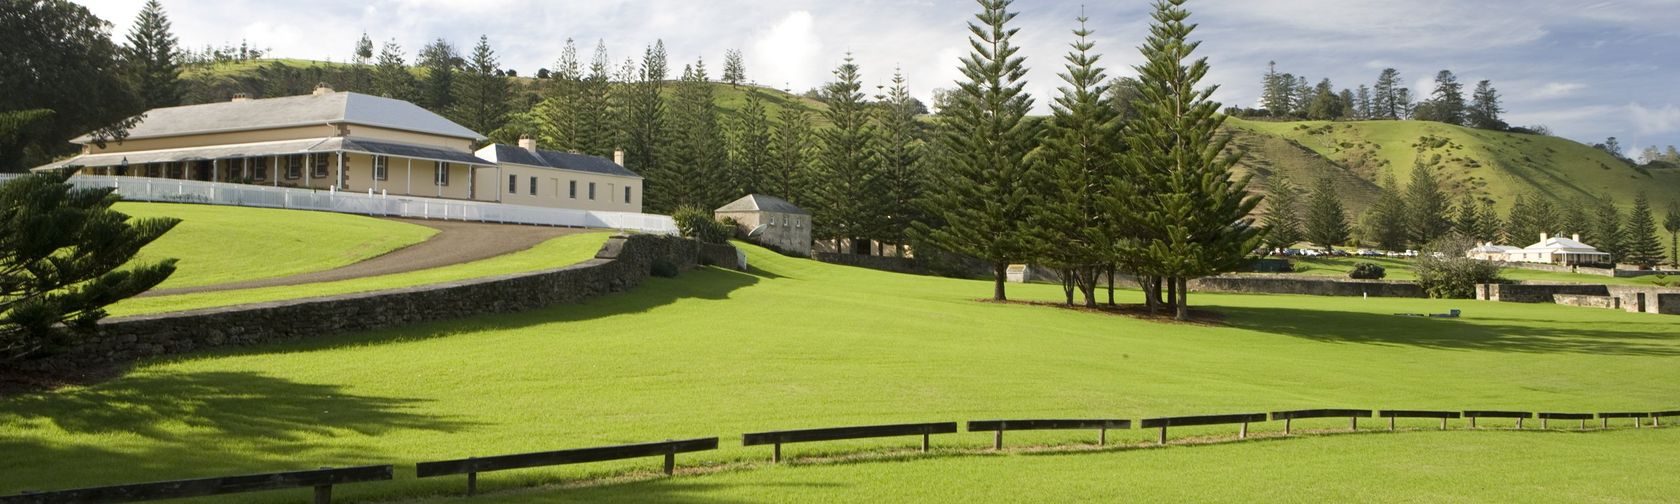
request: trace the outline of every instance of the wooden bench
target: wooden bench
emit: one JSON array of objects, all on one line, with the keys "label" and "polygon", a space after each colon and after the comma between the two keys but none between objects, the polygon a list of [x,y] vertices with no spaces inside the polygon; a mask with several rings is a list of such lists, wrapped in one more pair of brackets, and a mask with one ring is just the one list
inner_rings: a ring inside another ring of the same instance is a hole
[{"label": "wooden bench", "polygon": [[74,489],[38,493],[26,492],[19,495],[0,497],[0,504],[119,503],[222,495],[263,491],[303,488],[313,488],[313,502],[317,504],[331,503],[332,487],[337,485],[364,482],[392,480],[393,465],[375,465],[341,468],[335,468],[155,482]]},{"label": "wooden bench", "polygon": [[1389,430],[1395,430],[1395,420],[1398,418],[1429,418],[1440,419],[1440,430],[1447,430],[1447,420],[1461,418],[1462,414],[1457,411],[1404,410],[1382,410],[1378,412],[1378,417],[1389,419]]},{"label": "wooden bench", "polygon": [[562,450],[427,462],[417,464],[416,477],[420,478],[461,474],[467,474],[468,495],[477,494],[477,473],[504,470],[594,462],[657,456],[664,456],[663,472],[667,475],[673,474],[675,466],[675,454],[718,449],[718,438],[710,437]]},{"label": "wooden bench", "polygon": [[1653,427],[1660,427],[1660,419],[1666,416],[1680,416],[1680,410],[1672,410],[1668,411],[1652,412],[1651,416],[1653,420]]},{"label": "wooden bench", "polygon": [[790,443],[918,435],[922,436],[921,451],[928,452],[931,434],[943,434],[959,432],[957,422],[938,422],[936,423],[921,423],[790,430],[749,433],[743,435],[743,446],[774,445],[772,462],[781,462],[781,444]]},{"label": "wooden bench", "polygon": [[994,449],[1001,449],[1003,444],[1003,433],[1007,430],[1066,430],[1099,429],[1099,446],[1106,445],[1106,432],[1110,429],[1130,429],[1132,421],[1123,419],[1029,419],[1025,420],[992,420],[968,421],[967,430],[971,432],[995,431]]},{"label": "wooden bench", "polygon": [[1529,412],[1503,411],[1464,411],[1463,416],[1469,419],[1471,428],[1476,428],[1476,418],[1512,418],[1516,419],[1516,427],[1521,430],[1525,419],[1533,418],[1533,413]]},{"label": "wooden bench", "polygon": [[1576,420],[1580,421],[1579,428],[1584,429],[1586,420],[1594,419],[1594,415],[1590,413],[1567,413],[1541,412],[1536,414],[1542,422],[1542,429],[1548,428],[1548,420],[1554,419],[1563,420]]},{"label": "wooden bench", "polygon": [[1141,420],[1140,428],[1160,428],[1158,443],[1164,445],[1167,440],[1167,428],[1173,426],[1190,426],[1232,424],[1241,423],[1239,438],[1246,438],[1249,422],[1266,422],[1269,416],[1265,413],[1249,413],[1243,414],[1193,416],[1179,417],[1168,417],[1145,419]]},{"label": "wooden bench", "polygon": [[1368,418],[1372,416],[1372,410],[1344,409],[1316,409],[1312,410],[1299,410],[1271,412],[1271,421],[1285,420],[1285,434],[1290,434],[1292,419],[1327,418],[1350,418],[1350,430],[1357,431],[1357,419],[1363,417]]},{"label": "wooden bench", "polygon": [[1601,428],[1608,428],[1608,419],[1615,418],[1628,418],[1633,419],[1633,425],[1637,428],[1641,427],[1642,423],[1640,419],[1650,417],[1652,413],[1646,412],[1614,412],[1610,413],[1599,413],[1598,416],[1601,420]]}]

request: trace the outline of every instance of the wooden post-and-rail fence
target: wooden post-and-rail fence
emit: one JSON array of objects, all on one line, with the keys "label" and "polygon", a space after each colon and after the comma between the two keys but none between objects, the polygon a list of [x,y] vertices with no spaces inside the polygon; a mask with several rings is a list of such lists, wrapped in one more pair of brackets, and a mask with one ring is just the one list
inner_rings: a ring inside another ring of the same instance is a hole
[{"label": "wooden post-and-rail fence", "polygon": [[1106,445],[1107,431],[1111,429],[1125,430],[1131,428],[1132,421],[1124,419],[1028,419],[1026,420],[989,420],[969,421],[966,428],[970,432],[995,432],[994,441],[994,449],[1001,450],[1003,446],[1003,435],[1005,430],[1084,430],[1095,429],[1099,430],[1099,446]]},{"label": "wooden post-and-rail fence", "polygon": [[1378,412],[1378,416],[1382,418],[1389,418],[1389,423],[1388,430],[1392,431],[1395,430],[1395,420],[1398,418],[1431,418],[1440,420],[1440,430],[1446,430],[1448,426],[1447,420],[1461,418],[1462,414],[1457,411],[1400,410],[1382,410]]},{"label": "wooden post-and-rail fence", "polygon": [[1313,410],[1300,410],[1271,412],[1271,421],[1284,420],[1285,424],[1284,434],[1291,434],[1291,424],[1294,419],[1327,418],[1350,418],[1350,431],[1358,431],[1358,419],[1362,417],[1368,418],[1372,416],[1372,410],[1346,409],[1317,409]]},{"label": "wooden post-and-rail fence", "polygon": [[627,459],[656,456],[664,456],[663,472],[667,475],[674,474],[676,454],[718,449],[718,437],[700,438],[551,451],[417,463],[416,476],[420,478],[450,475],[467,474],[468,496],[477,494],[477,475],[481,472]]},{"label": "wooden post-and-rail fence", "polygon": [[956,433],[958,427],[956,422],[881,425],[773,431],[743,434],[743,446],[774,445],[772,462],[780,462],[782,457],[781,444],[790,443],[918,435],[922,436],[921,451],[926,453],[930,448],[930,434]]},{"label": "wooden post-and-rail fence", "polygon": [[1153,418],[1141,420],[1140,425],[1143,429],[1159,428],[1158,444],[1167,444],[1167,428],[1171,426],[1199,426],[1203,425],[1240,424],[1239,438],[1246,439],[1248,430],[1248,424],[1254,422],[1265,422],[1268,418],[1267,413],[1249,413],[1245,414],[1215,415]]},{"label": "wooden post-and-rail fence", "polygon": [[251,492],[307,488],[313,488],[313,503],[318,504],[331,503],[333,486],[354,483],[392,480],[393,465],[374,465],[342,468],[334,468],[180,480],[96,487],[36,493],[28,492],[17,495],[0,497],[0,504],[119,503],[225,495]]},{"label": "wooden post-and-rail fence", "polygon": [[[115,503],[214,496],[273,490],[312,488],[315,504],[330,504],[334,485],[392,480],[393,465],[372,465],[94,487],[0,496],[0,504]],[[467,474],[468,495],[477,494],[477,473],[494,471],[657,456],[664,457],[663,473],[674,474],[676,454],[718,449],[719,438],[712,437],[426,462],[416,464],[417,478]],[[930,451],[930,435],[958,432],[956,421],[773,431],[743,434],[743,446],[774,445],[773,462],[782,461],[781,445],[787,443],[921,435],[921,452]],[[1576,413],[1465,410],[1461,411],[1379,410],[1375,416],[1389,419],[1389,430],[1394,430],[1396,418],[1438,418],[1444,431],[1448,419],[1465,418],[1474,429],[1478,418],[1513,418],[1521,430],[1524,420],[1538,417],[1546,429],[1550,420],[1576,420],[1583,429],[1586,421],[1596,417],[1606,429],[1611,418],[1629,418],[1637,429],[1650,417],[1653,427],[1661,427],[1661,418],[1680,416],[1680,411]],[[1351,430],[1357,430],[1359,417],[1371,418],[1371,410],[1343,409],[1314,409],[1258,413],[1150,418],[1137,422],[1142,429],[1159,429],[1158,444],[1167,444],[1167,427],[1240,424],[1239,438],[1247,438],[1248,423],[1283,420],[1288,435],[1293,419],[1349,417]],[[993,449],[1001,449],[1004,430],[1099,430],[1099,445],[1106,445],[1108,429],[1130,429],[1134,422],[1124,419],[1027,419],[1023,420],[979,420],[967,422],[969,432],[995,432]]]}]

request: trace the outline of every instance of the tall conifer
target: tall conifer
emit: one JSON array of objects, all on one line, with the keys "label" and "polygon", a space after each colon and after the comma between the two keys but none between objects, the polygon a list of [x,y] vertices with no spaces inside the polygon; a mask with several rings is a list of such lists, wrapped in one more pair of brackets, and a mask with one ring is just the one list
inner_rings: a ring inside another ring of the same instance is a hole
[{"label": "tall conifer", "polygon": [[138,16],[127,37],[127,44],[122,50],[125,70],[148,109],[180,105],[182,94],[180,79],[180,52],[177,39],[171,31],[171,24],[158,0],[148,0]]},{"label": "tall conifer", "polygon": [[1104,207],[1105,199],[1111,196],[1111,181],[1121,175],[1119,163],[1118,109],[1110,102],[1106,70],[1099,63],[1101,55],[1091,52],[1095,45],[1085,16],[1080,16],[1071,50],[1066,56],[1065,71],[1058,76],[1065,82],[1052,104],[1053,116],[1040,152],[1041,169],[1046,175],[1046,189],[1035,214],[1033,230],[1041,241],[1039,254],[1042,262],[1061,271],[1067,304],[1073,305],[1075,289],[1082,294],[1086,306],[1096,306],[1096,285],[1113,257],[1115,224]]},{"label": "tall conifer", "polygon": [[969,25],[971,53],[961,59],[963,78],[949,96],[949,103],[941,109],[939,143],[948,157],[928,199],[943,225],[936,227],[918,226],[920,233],[940,248],[980,258],[992,266],[994,277],[993,300],[1006,300],[1005,283],[1009,264],[1030,259],[1026,223],[1035,187],[1026,157],[1036,144],[1035,124],[1025,119],[1032,107],[1032,99],[1024,90],[1027,69],[1012,40],[1019,29],[1008,26],[1018,13],[1008,11],[1011,0],[976,0],[982,10]]}]

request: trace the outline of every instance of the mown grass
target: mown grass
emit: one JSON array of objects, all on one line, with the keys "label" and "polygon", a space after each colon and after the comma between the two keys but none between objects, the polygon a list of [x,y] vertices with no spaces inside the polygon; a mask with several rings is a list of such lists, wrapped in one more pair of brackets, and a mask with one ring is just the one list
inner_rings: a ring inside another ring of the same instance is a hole
[{"label": "mown grass", "polygon": [[178,259],[176,272],[157,288],[181,288],[287,276],[336,268],[368,259],[425,240],[438,232],[424,226],[360,216],[323,212],[162,203],[118,203],[116,210],[137,218],[174,217],[183,221],[172,230],[140,251],[136,260],[146,262],[170,258]]},{"label": "mown grass", "polygon": [[592,259],[612,232],[591,232],[556,237],[525,250],[471,262],[415,271],[335,281],[293,285],[161,296],[130,298],[111,306],[108,310],[112,316],[132,315],[181,311],[204,308],[345,294],[433,284],[556,268]]},{"label": "mown grass", "polygon": [[[1183,325],[1046,307],[979,302],[991,289],[987,282],[905,276],[790,259],[747,246],[753,273],[705,268],[577,305],[153,361],[105,384],[0,400],[0,492],[355,464],[396,463],[397,481],[338,488],[336,496],[388,499],[460,494],[461,478],[414,479],[414,462],[700,436],[723,436],[722,450],[681,456],[684,466],[764,460],[768,449],[739,447],[739,433],[765,430],[900,422],[1035,417],[1139,417],[1326,407],[1596,411],[1678,407],[1680,327],[1667,317],[1557,306],[1461,301],[1196,294],[1191,301],[1227,317],[1223,325]],[[1251,471],[1304,482],[1295,472],[1337,477],[1323,492],[1368,488],[1362,500],[1413,500],[1409,482],[1478,462],[1454,459],[1467,452],[1489,456],[1481,470],[1555,474],[1588,493],[1642,496],[1614,476],[1667,453],[1668,432],[1505,438],[1470,433],[1391,437],[1420,455],[1378,456],[1394,444],[1351,438],[1234,447],[1086,456],[961,459],[716,476],[719,485],[747,485],[715,500],[852,500],[843,490],[882,483],[871,495],[912,492],[880,500],[973,501],[971,478],[1002,478],[1017,468],[1043,481],[1019,484],[1025,500],[1079,500],[1105,481],[1116,492],[1175,485],[1217,501],[1227,495],[1288,500],[1295,490],[1246,480]],[[490,473],[480,480],[485,490],[502,490],[655,468],[652,460]],[[913,439],[884,439],[788,446],[785,453],[796,457],[909,447]],[[1341,469],[1287,462],[1267,450],[1301,450],[1326,464],[1366,456],[1376,461]],[[1011,443],[1090,442],[1089,431],[1011,435]],[[1461,500],[1507,493],[1545,500],[1573,496],[1515,483]],[[990,444],[989,434],[941,435],[942,447],[979,448]],[[1011,286],[1017,299],[1059,298],[1056,285]],[[1161,462],[1157,483],[1102,468],[1139,467]],[[1440,312],[1460,307],[1464,319],[1395,318],[1394,313]],[[1174,437],[1230,433],[1229,427],[1175,429]],[[1132,431],[1111,435],[1113,442],[1144,442],[1150,433]],[[259,503],[295,500],[301,493],[250,496]],[[581,494],[632,500],[661,496],[651,493]],[[715,485],[710,475],[660,485]],[[976,475],[942,480],[929,476],[959,471]],[[1426,455],[1449,443],[1461,451]],[[1607,445],[1627,456],[1607,461]],[[1557,453],[1599,456],[1544,458]]]}]

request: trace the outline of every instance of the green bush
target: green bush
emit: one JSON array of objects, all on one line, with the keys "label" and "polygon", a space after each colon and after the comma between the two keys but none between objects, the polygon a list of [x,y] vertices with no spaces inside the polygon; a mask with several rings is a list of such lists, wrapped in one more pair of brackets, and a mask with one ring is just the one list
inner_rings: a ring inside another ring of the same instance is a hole
[{"label": "green bush", "polygon": [[1418,283],[1431,298],[1471,299],[1475,297],[1477,284],[1503,283],[1500,275],[1501,268],[1497,263],[1472,259],[1466,256],[1466,252],[1475,245],[1472,241],[1458,237],[1447,237],[1428,247],[1415,263],[1414,270]]},{"label": "green bush", "polygon": [[697,240],[706,243],[725,243],[733,236],[735,229],[733,224],[714,220],[710,213],[696,207],[686,206],[676,210],[672,215],[680,233],[683,237]]},{"label": "green bush", "polygon": [[1348,278],[1366,280],[1376,280],[1386,278],[1386,272],[1384,268],[1376,264],[1367,262],[1361,262],[1355,264],[1353,269],[1349,273]]},{"label": "green bush", "polygon": [[678,277],[679,269],[674,263],[667,259],[663,258],[657,258],[652,262],[650,274],[657,277],[670,278]]}]

